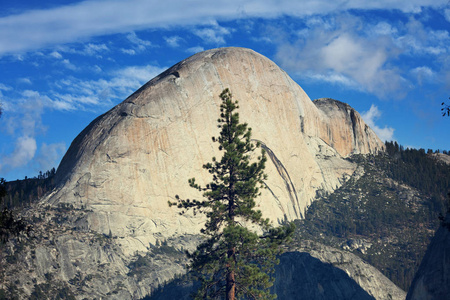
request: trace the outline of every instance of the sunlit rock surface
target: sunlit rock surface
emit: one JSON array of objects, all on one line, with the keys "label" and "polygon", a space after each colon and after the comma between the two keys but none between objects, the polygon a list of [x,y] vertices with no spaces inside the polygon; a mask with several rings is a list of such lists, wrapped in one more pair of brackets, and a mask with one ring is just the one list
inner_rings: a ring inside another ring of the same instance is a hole
[{"label": "sunlit rock surface", "polygon": [[288,75],[269,59],[249,49],[235,48],[223,48],[203,52],[186,59],[150,81],[123,102],[95,120],[74,140],[57,171],[58,190],[46,199],[52,206],[62,202],[93,211],[77,224],[87,229],[124,238],[121,247],[125,254],[145,250],[156,241],[156,234],[166,237],[199,231],[203,219],[189,215],[180,217],[176,208],[168,208],[167,201],[178,195],[185,198],[201,197],[186,181],[194,176],[200,184],[210,182],[210,175],[201,168],[203,164],[220,154],[210,137],[218,135],[217,121],[220,102],[218,95],[225,88],[230,88],[235,99],[239,100],[241,120],[248,123],[253,130],[253,138],[261,143],[269,157],[267,168],[268,177],[267,186],[257,204],[264,214],[275,222],[300,218],[318,190],[331,192],[353,173],[356,166],[343,158],[354,153],[375,153],[383,148],[383,144],[350,106],[337,101],[328,99],[312,102],[306,94]]}]

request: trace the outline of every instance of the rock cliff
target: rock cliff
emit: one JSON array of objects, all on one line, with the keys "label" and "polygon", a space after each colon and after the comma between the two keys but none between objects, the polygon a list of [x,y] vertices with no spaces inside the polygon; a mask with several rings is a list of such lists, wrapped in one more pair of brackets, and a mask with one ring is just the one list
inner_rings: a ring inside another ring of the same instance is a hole
[{"label": "rock cliff", "polygon": [[450,212],[448,212],[440,227],[437,231],[430,244],[411,285],[406,298],[408,300],[445,300],[450,299]]},{"label": "rock cliff", "polygon": [[219,154],[210,137],[219,135],[216,123],[220,102],[218,95],[226,87],[230,88],[235,98],[240,101],[240,118],[252,127],[255,140],[259,140],[269,155],[267,188],[258,200],[258,208],[275,222],[300,218],[319,190],[331,192],[355,171],[355,165],[343,158],[354,153],[374,153],[383,149],[384,145],[351,107],[335,100],[319,100],[313,103],[299,86],[273,62],[252,50],[239,48],[223,48],[202,52],[182,61],[150,81],[123,102],[95,120],[74,140],[57,170],[58,189],[46,199],[48,204],[66,203],[93,211],[77,224],[83,228],[124,238],[122,245],[124,252],[144,251],[156,241],[156,235],[170,236],[198,231],[202,220],[189,215],[180,217],[176,208],[169,209],[166,203],[177,195],[188,198],[201,197],[187,183],[188,179],[194,177],[202,184],[210,181],[209,174],[202,169],[203,164]]},{"label": "rock cliff", "polygon": [[370,129],[368,125],[363,122],[360,114],[347,104],[330,98],[315,99],[313,103],[327,116],[322,119],[324,123],[320,126],[316,127],[318,136],[329,145],[333,148],[341,155],[345,157],[352,154],[363,153],[376,153],[380,148],[379,143],[374,143],[378,138],[374,132]]},{"label": "rock cliff", "polygon": [[[363,293],[357,288],[352,286],[353,283],[348,281],[345,276],[339,275],[341,273],[333,269],[333,273],[337,275],[334,277],[329,274],[323,274],[323,277],[327,277],[338,283],[328,283],[331,287],[328,289],[332,291],[341,298],[333,297],[327,298],[324,291],[321,295],[314,297],[310,299],[360,299],[355,296],[360,295],[361,299],[366,299],[366,294],[373,299],[382,300],[401,300],[405,299],[406,293],[394,284],[379,271],[375,268],[367,263],[359,257],[349,252],[326,246],[316,242],[305,242],[301,247],[297,247],[297,252],[307,253],[324,264],[328,264],[343,272],[365,292]],[[313,271],[305,266],[301,266],[300,262],[296,262],[297,268],[297,272],[312,273]],[[346,281],[350,288],[341,287],[337,288],[339,284],[340,280]],[[315,275],[320,280],[324,280],[319,276]]]}]

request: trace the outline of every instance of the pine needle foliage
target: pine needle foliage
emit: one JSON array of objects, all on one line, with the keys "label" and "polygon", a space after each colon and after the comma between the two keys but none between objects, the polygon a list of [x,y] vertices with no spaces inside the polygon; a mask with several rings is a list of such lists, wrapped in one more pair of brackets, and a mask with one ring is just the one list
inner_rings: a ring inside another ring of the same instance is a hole
[{"label": "pine needle foliage", "polygon": [[[181,199],[177,194],[175,202],[169,202],[170,206],[175,205],[182,210],[179,214],[183,214],[188,210],[206,215],[207,220],[200,232],[206,237],[193,253],[187,253],[191,261],[190,270],[202,285],[194,296],[195,299],[275,299],[277,295],[272,295],[269,290],[273,283],[274,266],[278,263],[277,255],[282,251],[282,244],[288,240],[294,231],[293,224],[275,228],[270,224],[269,219],[263,218],[261,211],[255,209],[255,200],[260,194],[260,189],[264,188],[266,155],[262,148],[260,155],[252,159],[252,155],[260,145],[251,141],[251,130],[246,123],[239,123],[238,102],[233,100],[229,89],[225,89],[220,95],[222,101],[218,126],[221,130],[220,135],[211,139],[219,145],[219,150],[224,153],[221,159],[212,158],[212,162],[204,164],[203,168],[209,171],[213,180],[204,187],[196,183],[195,178],[188,180],[191,187],[203,192],[203,200]],[[252,224],[260,228],[261,235],[247,228],[244,224]]]}]

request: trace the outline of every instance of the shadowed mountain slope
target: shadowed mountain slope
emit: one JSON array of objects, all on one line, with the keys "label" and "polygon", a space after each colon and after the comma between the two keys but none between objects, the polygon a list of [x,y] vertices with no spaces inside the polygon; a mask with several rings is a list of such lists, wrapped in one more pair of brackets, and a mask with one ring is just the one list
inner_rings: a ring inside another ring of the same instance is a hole
[{"label": "shadowed mountain slope", "polygon": [[431,242],[416,274],[407,295],[407,300],[420,300],[424,299],[431,300],[445,300],[450,298],[450,211],[449,211],[436,233]]},{"label": "shadowed mountain slope", "polygon": [[[275,282],[271,292],[277,293],[277,299],[284,300],[302,299],[315,300],[366,300],[375,299],[382,300],[405,299],[406,293],[393,284],[377,270],[353,254],[316,243],[306,242],[300,247],[292,249],[280,256],[280,263],[275,269]],[[185,300],[190,299],[190,295],[197,285],[190,278],[182,277],[161,286],[144,299],[151,300],[176,299]]]}]

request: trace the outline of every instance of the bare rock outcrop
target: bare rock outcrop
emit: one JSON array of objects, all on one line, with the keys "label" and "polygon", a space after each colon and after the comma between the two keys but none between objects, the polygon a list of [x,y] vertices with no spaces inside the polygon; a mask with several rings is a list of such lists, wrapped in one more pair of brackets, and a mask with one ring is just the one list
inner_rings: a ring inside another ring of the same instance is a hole
[{"label": "bare rock outcrop", "polygon": [[446,164],[450,165],[450,155],[441,153],[435,153],[431,154],[431,158],[432,157],[438,161],[439,161]]},{"label": "bare rock outcrop", "polygon": [[121,245],[124,252],[144,251],[156,241],[155,235],[171,236],[198,231],[203,220],[189,215],[180,217],[176,208],[168,208],[167,201],[178,195],[188,198],[202,197],[186,183],[189,178],[195,177],[199,183],[206,183],[211,179],[201,166],[219,153],[210,137],[219,135],[216,123],[220,102],[218,95],[226,87],[230,88],[235,98],[240,101],[240,116],[253,130],[253,138],[261,142],[269,155],[267,188],[258,200],[258,208],[275,222],[300,218],[319,190],[331,192],[353,173],[356,166],[343,158],[354,153],[375,153],[383,149],[383,144],[355,111],[345,104],[332,100],[320,100],[313,103],[306,94],[288,75],[269,59],[249,49],[237,48],[223,48],[202,52],[182,61],[150,81],[123,102],[95,120],[74,140],[59,166],[57,174],[58,189],[45,200],[50,204],[66,203],[92,211],[79,224],[82,228],[125,238]]},{"label": "bare rock outcrop", "polygon": [[77,230],[68,225],[88,211],[75,209],[68,206],[60,206],[55,209],[50,207],[33,207],[25,212],[25,217],[29,220],[33,219],[33,229],[29,237],[21,236],[10,241],[6,245],[2,245],[1,266],[0,295],[8,299],[74,299],[105,299],[120,300],[141,299],[153,291],[160,285],[186,272],[185,267],[187,259],[183,250],[193,251],[198,241],[198,236],[187,235],[169,240],[161,240],[146,253],[130,255],[121,252],[121,238],[115,236]]},{"label": "bare rock outcrop", "polygon": [[364,123],[359,113],[348,104],[329,98],[314,99],[314,104],[326,115],[323,119],[324,124],[321,126],[317,126],[317,135],[329,145],[337,151],[341,156],[345,157],[357,153],[373,153],[380,150],[380,145],[376,142],[378,138],[374,132],[370,129],[368,125]]},{"label": "bare rock outcrop", "polygon": [[[330,264],[334,267],[344,272],[373,299],[382,300],[401,300],[405,299],[406,293],[394,284],[378,270],[364,261],[356,255],[349,252],[340,250],[317,243],[310,242],[297,250],[303,251],[324,263]],[[355,299],[357,298],[351,297],[343,297],[343,299]],[[348,290],[346,291],[341,291],[342,294],[351,292]],[[340,293],[337,289],[335,292]],[[322,299],[327,299],[326,297]]]}]

